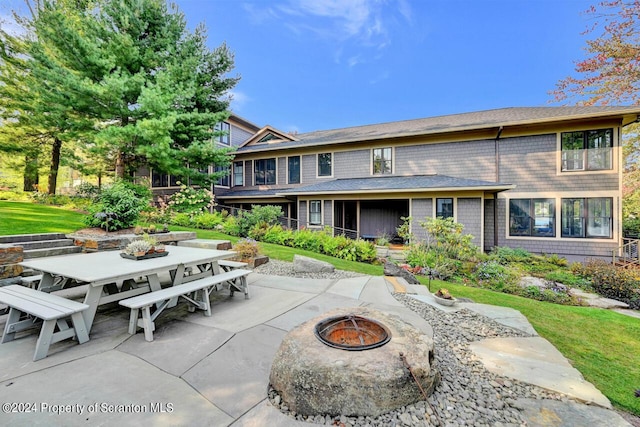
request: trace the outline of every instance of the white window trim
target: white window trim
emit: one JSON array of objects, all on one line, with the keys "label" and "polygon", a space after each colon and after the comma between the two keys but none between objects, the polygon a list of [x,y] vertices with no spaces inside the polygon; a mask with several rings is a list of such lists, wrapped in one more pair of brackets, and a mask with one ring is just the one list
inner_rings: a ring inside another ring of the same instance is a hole
[{"label": "white window trim", "polygon": [[437,210],[437,199],[453,199],[453,217],[454,222],[457,222],[458,206],[457,207],[458,199],[459,198],[453,196],[449,197],[443,197],[437,196],[439,197],[433,197],[432,200],[432,218],[436,218]]},{"label": "white window trim", "polygon": [[[332,178],[334,177],[335,163],[335,152],[324,152],[320,153],[317,153],[315,156],[316,178],[321,179],[325,179]],[[330,175],[326,175],[320,176],[319,173],[319,155],[321,155],[322,154],[331,154],[331,173]]]},{"label": "white window trim", "polygon": [[[556,133],[556,175],[565,177],[572,176],[602,174],[620,174],[619,166],[622,153],[619,142],[620,127],[614,126],[608,126],[604,127],[595,127],[577,128],[573,130],[566,130]],[[562,171],[562,133],[577,131],[598,130],[604,130],[607,129],[612,129],[612,151],[611,155],[612,169],[588,170],[580,170]]]},{"label": "white window trim", "polygon": [[[395,174],[395,147],[391,146],[386,146],[382,147],[377,147],[371,148],[370,153],[370,176],[390,176]],[[390,147],[391,151],[391,172],[388,174],[374,174],[374,151],[377,149],[381,149],[383,150]]]},{"label": "white window trim", "polygon": [[[324,225],[324,221],[323,208],[324,200],[322,199],[308,199],[307,202],[307,223],[309,226],[309,228],[322,228]],[[313,201],[317,201],[319,202],[320,210],[320,224],[311,224],[310,218],[311,216],[311,202],[315,202]]]},{"label": "white window trim", "polygon": [[[303,157],[302,155],[297,155],[293,156],[287,156],[286,159],[286,166],[285,164],[286,170],[286,180],[287,184],[297,185],[298,184],[302,184],[303,182],[303,173],[302,169]],[[289,158],[292,157],[298,157],[300,162],[300,176],[299,183],[293,183],[293,184],[289,182]]]}]

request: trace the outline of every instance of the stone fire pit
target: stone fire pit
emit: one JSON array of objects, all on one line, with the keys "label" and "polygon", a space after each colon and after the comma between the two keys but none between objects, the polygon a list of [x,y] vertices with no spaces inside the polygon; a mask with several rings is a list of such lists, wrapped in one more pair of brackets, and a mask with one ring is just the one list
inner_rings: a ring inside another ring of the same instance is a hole
[{"label": "stone fire pit", "polygon": [[[432,338],[396,316],[369,308],[355,307],[331,311],[308,321],[292,330],[287,334],[275,356],[271,370],[270,379],[271,385],[291,410],[303,415],[377,416],[398,408],[425,399],[416,382],[415,377],[426,394],[431,394],[439,379],[439,375],[433,366],[434,358],[434,346]],[[346,341],[344,346],[324,343],[319,335],[322,330],[330,338]],[[372,343],[369,336],[385,336],[388,342],[380,344]],[[404,355],[414,375],[409,371],[399,353]],[[345,331],[334,330],[344,326]]]}]

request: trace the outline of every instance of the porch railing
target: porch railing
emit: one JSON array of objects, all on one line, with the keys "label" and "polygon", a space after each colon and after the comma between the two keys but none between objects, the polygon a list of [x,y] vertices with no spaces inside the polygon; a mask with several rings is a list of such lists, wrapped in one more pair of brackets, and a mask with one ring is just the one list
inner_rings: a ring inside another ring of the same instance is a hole
[{"label": "porch railing", "polygon": [[616,250],[612,250],[612,260],[613,264],[636,265],[640,265],[639,252],[640,254],[640,239],[629,239],[625,238],[623,241],[623,245]]}]

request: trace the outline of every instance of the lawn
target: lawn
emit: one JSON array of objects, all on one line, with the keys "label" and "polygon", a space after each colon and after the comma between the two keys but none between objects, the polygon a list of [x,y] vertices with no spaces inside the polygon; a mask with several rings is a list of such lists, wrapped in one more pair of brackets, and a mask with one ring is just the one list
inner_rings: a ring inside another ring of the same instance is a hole
[{"label": "lawn", "polygon": [[[605,394],[616,407],[640,416],[640,398],[634,397],[634,391],[640,388],[640,319],[632,318],[611,311],[591,308],[563,306],[496,292],[444,282],[435,281],[430,287],[447,287],[455,296],[470,298],[476,302],[514,308],[524,314],[539,334],[551,342],[582,373],[585,378]],[[70,232],[83,227],[82,214],[52,207],[19,202],[0,202],[0,235],[45,232]],[[262,252],[274,259],[291,261],[296,253],[327,261],[343,270],[349,270],[372,275],[383,275],[382,267],[343,260],[273,244],[261,244]],[[195,230],[171,225],[172,230],[183,230],[196,231],[199,238],[218,239],[235,241],[239,239],[210,230]],[[421,278],[426,285],[427,279]]]},{"label": "lawn", "polygon": [[27,202],[0,201],[0,235],[30,234],[39,233],[51,233],[56,232],[65,233],[69,233],[84,227],[82,220],[83,214],[61,208]]}]

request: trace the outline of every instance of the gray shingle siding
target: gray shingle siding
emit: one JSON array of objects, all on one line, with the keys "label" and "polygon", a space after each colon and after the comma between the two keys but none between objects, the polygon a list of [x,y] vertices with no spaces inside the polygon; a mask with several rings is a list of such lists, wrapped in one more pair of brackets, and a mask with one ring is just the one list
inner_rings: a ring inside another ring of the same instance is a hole
[{"label": "gray shingle siding", "polygon": [[474,237],[472,243],[477,246],[481,246],[482,226],[482,202],[480,198],[457,198],[457,222],[464,225],[464,233],[473,235]]},{"label": "gray shingle siding", "polygon": [[433,201],[430,197],[425,199],[412,199],[411,211],[412,223],[412,228],[411,230],[416,240],[425,240],[427,236],[425,230],[420,226],[420,222],[424,222],[425,218],[433,216]]},{"label": "gray shingle siding", "polygon": [[307,209],[307,202],[304,200],[300,201],[299,200],[298,213],[298,218],[300,226],[307,226],[308,219],[307,214],[308,214]]},{"label": "gray shingle siding", "polygon": [[485,227],[484,230],[484,251],[486,252],[490,251],[493,247],[494,243],[494,200],[490,199],[486,199],[484,203],[484,223]]},{"label": "gray shingle siding", "polygon": [[412,175],[435,174],[475,179],[496,181],[495,166],[494,145],[493,141],[472,141],[468,142],[459,142],[436,144],[427,144],[412,146],[400,146],[395,149],[395,172],[399,175]]},{"label": "gray shingle siding", "polygon": [[333,164],[333,170],[334,178],[353,178],[370,176],[370,150],[353,150],[355,151],[338,152],[334,153]]},{"label": "gray shingle siding", "polygon": [[230,138],[231,146],[237,147],[241,145],[250,138],[253,134],[242,129],[231,125]]},{"label": "gray shingle siding", "polygon": [[324,200],[323,205],[323,210],[324,224],[327,225],[331,226],[333,225],[332,220],[332,201],[330,200]]}]

